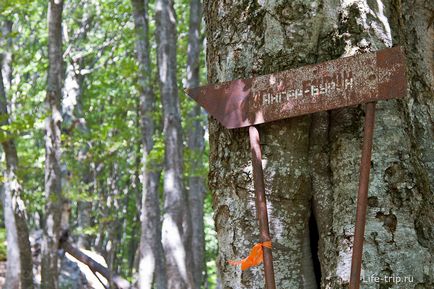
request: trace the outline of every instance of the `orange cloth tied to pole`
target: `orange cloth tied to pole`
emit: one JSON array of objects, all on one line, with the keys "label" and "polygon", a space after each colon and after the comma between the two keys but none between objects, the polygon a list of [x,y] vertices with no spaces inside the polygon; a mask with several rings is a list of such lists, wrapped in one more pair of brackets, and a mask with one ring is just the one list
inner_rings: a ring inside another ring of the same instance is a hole
[{"label": "orange cloth tied to pole", "polygon": [[263,247],[270,248],[271,250],[272,246],[272,245],[271,241],[268,241],[264,242],[255,244],[250,253],[249,256],[244,259],[238,261],[230,260],[227,262],[231,265],[238,266],[236,265],[241,265],[241,268],[243,271],[253,266],[257,266],[263,262]]}]

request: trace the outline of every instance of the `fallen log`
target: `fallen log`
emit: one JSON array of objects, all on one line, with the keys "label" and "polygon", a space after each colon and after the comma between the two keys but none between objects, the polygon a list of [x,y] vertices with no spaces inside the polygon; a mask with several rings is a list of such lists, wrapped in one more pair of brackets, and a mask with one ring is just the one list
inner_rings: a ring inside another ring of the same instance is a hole
[{"label": "fallen log", "polygon": [[111,272],[106,267],[95,261],[95,260],[88,256],[79,249],[74,246],[67,241],[61,239],[60,246],[68,253],[75,258],[89,267],[91,271],[99,273],[113,284],[119,289],[130,289],[131,287],[130,283],[126,280],[119,276],[111,274]]}]

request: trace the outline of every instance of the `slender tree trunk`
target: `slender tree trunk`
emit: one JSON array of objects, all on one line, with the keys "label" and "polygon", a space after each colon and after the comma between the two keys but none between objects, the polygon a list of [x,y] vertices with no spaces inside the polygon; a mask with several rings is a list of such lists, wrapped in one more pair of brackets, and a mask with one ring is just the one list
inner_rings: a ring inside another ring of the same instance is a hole
[{"label": "slender tree trunk", "polygon": [[[33,288],[33,264],[30,246],[28,229],[26,219],[26,211],[24,203],[21,197],[22,189],[17,177],[18,163],[18,157],[14,139],[7,139],[1,143],[6,159],[6,165],[4,189],[4,208],[5,222],[8,230],[7,234],[8,246],[8,268],[6,284],[6,288]],[[6,91],[1,73],[0,74],[0,115],[5,118],[4,124],[12,122],[8,108],[12,107],[7,100]],[[7,87],[10,87],[10,81],[11,77],[8,74],[12,72],[11,65],[11,56],[8,57],[4,54],[0,54],[0,63],[1,65],[0,72],[4,71],[6,76]],[[12,25],[11,21],[6,23],[4,31],[4,36],[8,36],[11,31]]]},{"label": "slender tree trunk", "polygon": [[17,240],[18,240],[17,232],[15,222],[12,206],[12,198],[10,194],[10,191],[8,192],[3,184],[1,184],[1,193],[5,226],[6,231],[7,251],[6,277],[4,286],[7,288],[11,288],[16,289],[20,288],[20,253]]},{"label": "slender tree trunk", "polygon": [[[121,209],[119,204],[120,196],[119,197],[120,192],[118,184],[119,180],[119,167],[117,163],[113,163],[111,166],[109,175],[107,181],[108,192],[107,203],[107,215],[109,216],[108,227],[106,228],[107,234],[107,241],[105,247],[105,252],[104,256],[107,261],[107,266],[110,272],[115,272],[116,251],[118,246],[118,242],[117,238],[120,225],[120,221],[118,218],[118,213]],[[110,137],[114,137],[112,133],[109,133]],[[112,282],[109,286],[113,286]]]},{"label": "slender tree trunk", "polygon": [[99,198],[98,202],[94,204],[93,210],[99,212],[95,219],[101,219],[106,221],[99,222],[98,227],[98,233],[96,237],[94,246],[97,252],[104,252],[105,248],[104,244],[107,238],[107,221],[109,217],[109,213],[107,205],[107,201],[109,188],[107,186],[107,182],[100,180],[104,178],[106,169],[104,163],[99,163],[101,164],[97,164],[95,175],[95,180],[97,191],[96,191]]},{"label": "slender tree trunk", "polygon": [[45,216],[44,235],[42,247],[42,257],[41,288],[46,289],[58,289],[58,259],[57,254],[59,242],[61,213],[62,209],[61,174],[60,162],[61,152],[61,124],[62,120],[61,113],[62,65],[62,19],[63,1],[59,0],[50,0],[48,12],[48,50],[49,64],[46,103],[48,114],[45,126],[45,149],[46,153],[45,168],[45,193],[46,199]]},{"label": "slender tree trunk", "polygon": [[[203,174],[204,169],[202,156],[204,152],[204,122],[205,117],[199,105],[195,104],[192,110],[188,115],[191,124],[188,125],[188,131],[187,136],[190,153],[190,169],[188,181],[189,188],[188,191],[188,202],[190,210],[192,231],[191,242],[191,253],[193,261],[193,279],[195,288],[201,288],[204,278],[205,262],[204,253],[205,249],[203,213],[205,189]],[[195,87],[199,86],[200,47],[200,27],[202,16],[202,8],[200,0],[190,0],[190,19],[188,39],[187,72],[187,87]]]},{"label": "slender tree trunk", "polygon": [[21,186],[18,180],[16,173],[18,166],[18,158],[16,149],[13,139],[2,143],[2,144],[6,157],[7,166],[5,178],[8,180],[5,183],[5,200],[9,197],[11,202],[10,205],[13,211],[17,236],[17,239],[8,241],[17,242],[19,250],[18,251],[20,262],[18,263],[21,269],[19,274],[20,278],[21,288],[33,288],[33,264],[29,238],[29,234],[26,219],[26,212],[24,203],[21,197]]},{"label": "slender tree trunk", "polygon": [[139,250],[139,278],[138,283],[139,289],[151,289],[154,281],[157,289],[163,289],[167,288],[167,279],[165,267],[165,259],[161,240],[162,236],[160,217],[160,207],[158,191],[158,186],[160,174],[159,170],[155,164],[151,164],[148,157],[154,145],[153,141],[154,129],[155,125],[152,115],[155,105],[155,99],[152,87],[152,81],[151,77],[152,73],[150,57],[148,16],[148,0],[132,0],[133,11],[136,35],[136,46],[137,60],[139,64],[138,78],[140,85],[140,96],[139,100],[140,124],[142,136],[141,143],[142,148],[141,171],[142,192],[141,211],[140,215],[141,225],[141,230]]},{"label": "slender tree trunk", "polygon": [[[67,65],[63,92],[62,115],[64,131],[68,134],[72,134],[73,131],[77,129],[84,134],[90,133],[83,115],[81,101],[82,86],[84,78],[80,73],[82,59],[71,59]],[[90,145],[86,143],[81,145],[76,158],[78,161],[78,170],[79,178],[82,182],[83,194],[88,195],[92,194],[92,182],[89,162],[87,155]],[[91,226],[91,221],[90,217],[91,213],[92,203],[88,201],[79,201],[77,205],[77,218],[78,228],[82,230]],[[89,237],[85,234],[80,234],[78,238],[78,246],[87,249],[90,247],[90,242]],[[64,188],[67,187],[67,180],[64,175],[63,180],[63,184]]]},{"label": "slender tree trunk", "polygon": [[[364,248],[362,288],[433,288],[432,272],[434,231],[432,229],[433,211],[428,208],[433,206],[434,154],[432,149],[433,129],[433,85],[432,70],[433,58],[432,25],[430,11],[426,1],[366,1],[362,0],[342,1],[233,1],[228,5],[221,1],[209,0],[205,4],[208,46],[207,63],[210,83],[265,74],[383,48],[396,44],[403,45],[407,55],[409,87],[409,95],[406,99],[378,102],[377,107],[367,221]],[[273,122],[259,126],[264,156],[265,181],[272,239],[275,274],[277,288],[319,288],[315,285],[311,253],[318,254],[320,264],[321,288],[348,288],[354,231],[356,198],[364,116],[364,105]],[[239,268],[229,266],[225,261],[247,255],[250,245],[258,241],[258,227],[256,223],[248,139],[246,129],[226,130],[215,121],[210,120],[210,187],[214,195],[215,220],[219,244],[219,268],[224,288],[263,288],[264,283],[262,270],[249,270],[242,273]],[[313,212],[318,225],[319,245],[310,252],[306,249],[308,224],[308,218]],[[379,283],[365,279],[373,275],[382,278]]]},{"label": "slender tree trunk", "polygon": [[[72,133],[73,130],[78,130],[84,135],[89,135],[89,130],[83,111],[82,96],[84,77],[81,72],[85,63],[82,55],[76,52],[82,48],[77,46],[77,42],[81,43],[86,40],[88,33],[93,27],[93,15],[90,8],[91,4],[90,1],[82,1],[83,9],[83,14],[80,20],[80,27],[75,31],[67,31],[68,37],[64,37],[70,43],[67,43],[68,47],[66,71],[63,92],[62,108],[63,128],[67,133]],[[77,155],[79,178],[83,183],[82,187],[85,195],[91,195],[93,192],[90,160],[88,158],[88,152],[92,142],[90,141],[81,145]],[[79,201],[77,205],[77,218],[78,228],[82,230],[91,226],[91,218],[92,202],[88,201]],[[90,245],[90,237],[83,233],[78,236],[78,247],[89,249]],[[70,8],[65,7],[65,13],[68,14]]]},{"label": "slender tree trunk", "polygon": [[[1,28],[0,45],[5,48],[1,52],[1,58],[0,63],[3,80],[3,84],[5,95],[7,95],[10,89],[12,81],[12,38],[9,36],[12,31],[13,22],[9,20],[5,20],[2,24]],[[12,95],[11,98],[7,103],[7,110],[9,114],[9,118],[13,119],[13,115],[15,107],[14,98]]]},{"label": "slender tree trunk", "polygon": [[[17,240],[18,240],[17,231],[13,209],[10,184],[2,184],[1,188],[2,190],[2,200],[4,220],[6,230],[7,250],[7,268],[5,284],[5,288],[20,288],[20,253]],[[0,53],[0,114],[2,118],[8,113],[7,108],[6,90],[3,79],[7,78],[7,73],[4,70],[5,62],[9,65],[11,64],[6,61],[5,52]],[[9,22],[2,25],[2,30],[3,34],[0,40],[0,44],[5,47],[4,39],[11,33],[12,23]],[[8,170],[6,168],[4,175],[7,181]],[[6,124],[4,121],[2,124]]]},{"label": "slender tree trunk", "polygon": [[[136,150],[135,155],[134,183],[135,193],[134,197],[135,201],[135,207],[131,207],[131,214],[135,214],[134,218],[132,221],[132,231],[135,232],[141,231],[141,214],[143,190],[142,183],[142,152],[141,154],[142,148],[141,137],[140,140],[135,143]],[[139,234],[134,234],[130,241],[128,252],[128,258],[130,267],[129,270],[131,275],[138,274],[139,269],[140,253],[140,247],[141,233]],[[140,127],[141,123],[140,108],[140,102],[138,96],[136,99],[136,119],[135,123],[136,127]]]},{"label": "slender tree trunk", "polygon": [[162,228],[162,238],[166,259],[166,264],[168,280],[168,288],[174,289],[183,288],[192,288],[192,275],[187,254],[188,250],[188,233],[190,229],[190,222],[186,205],[186,197],[183,186],[183,158],[182,151],[183,147],[177,83],[176,78],[176,17],[172,0],[157,0],[156,5],[156,19],[157,57],[159,70],[160,92],[163,106],[164,124],[165,146],[164,189],[165,198],[164,209],[164,216]]}]

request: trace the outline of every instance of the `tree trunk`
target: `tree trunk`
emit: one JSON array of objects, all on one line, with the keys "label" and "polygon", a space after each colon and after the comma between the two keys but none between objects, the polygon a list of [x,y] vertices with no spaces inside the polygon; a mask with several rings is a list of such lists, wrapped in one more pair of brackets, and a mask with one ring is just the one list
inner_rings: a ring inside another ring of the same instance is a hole
[{"label": "tree trunk", "polygon": [[17,232],[16,227],[15,220],[12,207],[12,199],[10,191],[7,191],[4,185],[2,184],[0,185],[1,193],[4,219],[6,232],[7,252],[7,257],[5,283],[5,288],[17,289],[20,288],[20,275],[21,271],[20,266],[20,253],[17,240],[18,240]]},{"label": "tree trunk", "polygon": [[176,78],[176,44],[177,40],[176,29],[176,18],[172,0],[157,0],[156,5],[156,25],[157,57],[159,70],[160,92],[163,108],[164,124],[165,146],[164,189],[165,198],[162,231],[162,240],[166,258],[166,264],[168,280],[168,288],[175,289],[192,288],[192,281],[191,266],[189,266],[188,245],[188,233],[190,229],[188,212],[186,206],[186,198],[183,186],[183,156],[182,151],[183,147],[177,83]]},{"label": "tree trunk", "polygon": [[[20,255],[17,239],[18,241],[17,231],[13,209],[12,201],[11,188],[11,184],[1,184],[1,191],[4,220],[6,230],[7,252],[7,268],[5,284],[5,288],[20,289]],[[2,118],[8,113],[7,108],[6,90],[3,79],[3,74],[7,79],[7,74],[3,69],[5,61],[9,65],[5,58],[5,54],[3,51],[0,55],[0,113]],[[3,43],[5,38],[11,32],[12,22],[3,24],[2,29],[3,34],[0,39],[0,43],[6,47],[5,43]],[[8,173],[6,169],[3,177],[7,180]],[[8,123],[3,121],[2,125]]]},{"label": "tree trunk", "polygon": [[[90,132],[84,117],[82,99],[83,83],[85,79],[84,75],[81,73],[84,66],[84,58],[81,53],[77,53],[82,48],[77,46],[77,42],[80,43],[86,40],[88,32],[93,28],[92,21],[94,16],[92,13],[89,1],[83,1],[83,14],[80,20],[80,28],[75,31],[65,31],[67,35],[64,37],[68,42],[67,61],[63,92],[62,107],[63,131],[67,134],[71,134],[75,130],[79,130],[83,135],[88,136]],[[80,149],[75,157],[78,161],[78,165],[79,178],[82,182],[83,194],[88,196],[93,193],[91,169],[90,161],[88,157],[88,152],[91,145],[91,141],[80,145]],[[91,226],[91,219],[92,201],[79,201],[77,204],[77,219],[78,229],[83,230]],[[81,233],[78,237],[78,247],[89,249],[91,240],[88,234]],[[73,8],[64,8],[66,15],[72,12]],[[63,177],[63,187],[66,187],[65,180],[67,178]]]},{"label": "tree trunk", "polygon": [[[18,253],[19,259],[18,266],[20,266],[19,277],[21,285],[21,288],[33,288],[33,264],[29,238],[29,234],[26,219],[26,211],[24,203],[21,197],[21,186],[18,180],[16,173],[18,166],[18,158],[16,148],[13,139],[2,143],[3,149],[5,153],[7,166],[5,178],[7,179],[4,186],[5,204],[9,205],[12,210],[14,216],[14,220],[11,225],[15,224],[16,232],[17,235],[15,239],[8,239],[8,245],[16,242],[18,246],[18,252],[14,252],[14,254]],[[15,248],[13,244],[11,248]],[[15,234],[12,230],[12,235]]]},{"label": "tree trunk", "polygon": [[[108,227],[106,228],[107,234],[107,241],[105,247],[105,258],[107,261],[108,268],[110,272],[116,272],[118,258],[116,253],[119,248],[120,239],[122,224],[124,218],[121,213],[126,210],[122,207],[121,197],[120,178],[121,174],[118,162],[117,164],[115,161],[111,166],[110,172],[107,181],[108,192],[107,205],[108,217],[109,215]],[[109,137],[113,137],[118,132],[114,131],[113,133],[109,133]]]},{"label": "tree trunk", "polygon": [[[368,210],[364,248],[362,288],[433,288],[432,268],[434,232],[432,228],[433,211],[434,159],[432,147],[433,131],[433,77],[425,71],[432,71],[432,36],[425,30],[434,28],[429,24],[430,10],[426,1],[415,1],[411,4],[403,1],[324,1],[293,1],[289,4],[278,1],[232,1],[230,6],[221,1],[207,0],[205,14],[207,26],[209,83],[213,83],[270,73],[383,48],[397,44],[404,46],[407,56],[409,95],[405,100],[382,101],[377,104]],[[260,131],[264,156],[265,181],[273,248],[276,288],[318,288],[314,281],[314,270],[321,275],[321,288],[348,288],[354,230],[359,167],[364,116],[363,105],[278,121],[258,126]],[[259,240],[255,212],[247,129],[226,130],[213,119],[210,122],[210,187],[214,195],[215,220],[219,244],[219,267],[224,288],[263,288],[263,270],[247,270],[242,273],[239,268],[229,266],[225,261],[247,255],[250,247]],[[319,246],[306,251],[308,218],[313,213],[318,225]],[[314,268],[311,255],[318,255],[321,268]],[[373,275],[381,279],[377,282],[367,279]]]},{"label": "tree trunk", "polygon": [[[205,191],[206,191],[203,175],[204,169],[203,163],[204,143],[204,115],[199,105],[195,104],[187,116],[190,122],[187,127],[188,132],[187,135],[188,147],[190,151],[189,168],[190,168],[188,180],[189,189],[188,190],[188,202],[190,210],[191,220],[191,248],[194,248],[191,252],[193,264],[192,270],[193,274],[193,280],[195,288],[201,288],[204,277],[205,264],[204,253],[205,249],[203,212]],[[190,18],[188,39],[187,60],[187,87],[191,88],[199,86],[200,50],[200,26],[202,18],[202,6],[200,0],[190,0]]]},{"label": "tree trunk", "polygon": [[[4,199],[3,203],[5,222],[7,228],[8,254],[6,288],[33,288],[33,264],[30,246],[29,236],[26,218],[26,209],[21,196],[22,189],[17,176],[18,164],[18,157],[14,139],[10,138],[1,142],[6,160],[6,165],[4,189]],[[1,123],[8,125],[11,121],[9,110],[11,106],[6,97],[6,91],[3,79],[6,79],[7,87],[10,88],[10,81],[11,77],[7,74],[11,72],[11,56],[6,56],[2,53],[0,56],[0,72],[5,71],[6,78],[0,73],[0,114],[5,120]],[[2,36],[8,37],[12,27],[12,23],[7,21],[3,30],[6,33]],[[7,47],[11,48],[9,44]]]},{"label": "tree trunk", "polygon": [[139,276],[138,285],[140,289],[151,289],[155,279],[156,289],[163,289],[167,288],[167,278],[165,268],[165,262],[162,243],[162,237],[160,217],[160,207],[158,191],[158,186],[160,174],[156,164],[151,164],[149,160],[149,155],[154,146],[153,139],[155,126],[152,114],[155,108],[155,97],[152,88],[152,73],[150,57],[149,32],[148,19],[148,0],[132,0],[133,11],[136,35],[136,46],[137,60],[139,64],[138,76],[140,87],[139,107],[140,117],[140,124],[142,136],[141,142],[142,150],[141,168],[142,195],[140,219],[141,221],[141,230],[139,250]]},{"label": "tree trunk", "polygon": [[[0,45],[4,48],[1,54],[0,67],[1,65],[1,71],[3,79],[3,83],[5,94],[7,94],[10,89],[12,81],[12,37],[9,36],[12,31],[13,22],[9,20],[4,20],[0,29],[1,29]],[[7,109],[9,113],[9,118],[13,120],[14,114],[15,105],[14,96],[11,96],[7,103]]]},{"label": "tree trunk", "polygon": [[41,288],[46,289],[58,289],[58,259],[57,254],[59,242],[61,213],[62,209],[61,176],[60,160],[61,154],[61,124],[62,120],[61,113],[61,100],[62,78],[63,74],[62,69],[62,19],[63,1],[50,0],[48,12],[48,53],[49,61],[46,105],[48,114],[45,125],[45,149],[46,153],[45,166],[45,194],[46,198],[45,215],[44,235],[42,247],[42,257]]}]

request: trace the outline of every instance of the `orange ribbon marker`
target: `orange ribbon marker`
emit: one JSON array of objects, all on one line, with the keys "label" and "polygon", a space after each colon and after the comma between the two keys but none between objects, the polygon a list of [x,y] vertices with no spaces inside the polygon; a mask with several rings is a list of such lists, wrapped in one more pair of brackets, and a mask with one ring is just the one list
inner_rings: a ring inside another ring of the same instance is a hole
[{"label": "orange ribbon marker", "polygon": [[257,266],[263,262],[263,247],[265,247],[271,249],[272,245],[271,241],[268,241],[264,242],[255,244],[250,253],[249,256],[244,259],[237,261],[230,260],[227,262],[231,265],[238,266],[236,265],[241,265],[241,268],[243,271],[253,266]]}]

